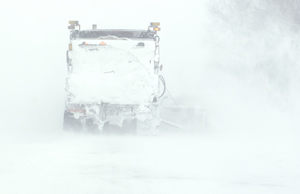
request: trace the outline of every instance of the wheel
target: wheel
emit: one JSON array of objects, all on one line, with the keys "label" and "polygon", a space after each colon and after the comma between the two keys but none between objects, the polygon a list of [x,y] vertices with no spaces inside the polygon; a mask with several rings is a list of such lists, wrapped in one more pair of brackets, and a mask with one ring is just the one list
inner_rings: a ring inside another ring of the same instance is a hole
[{"label": "wheel", "polygon": [[98,133],[100,132],[98,128],[98,125],[94,123],[94,120],[92,119],[87,119],[85,124],[86,130],[87,132],[92,133]]},{"label": "wheel", "polygon": [[122,129],[125,133],[130,134],[135,134],[137,129],[137,120],[135,119],[131,120],[125,120],[123,123]]},{"label": "wheel", "polygon": [[142,121],[138,120],[137,123],[137,127],[136,131],[137,135],[158,135],[159,131],[159,125],[158,120],[154,118],[155,119],[147,119],[144,121]]},{"label": "wheel", "polygon": [[82,129],[82,125],[80,121],[80,119],[75,119],[73,116],[73,114],[65,111],[64,113],[63,130],[68,131],[80,131]]},{"label": "wheel", "polygon": [[137,122],[134,118],[134,120],[124,120],[123,123],[122,127],[120,127],[116,125],[112,125],[108,122],[104,124],[103,131],[104,134],[117,134],[122,135],[135,134],[137,126]]}]

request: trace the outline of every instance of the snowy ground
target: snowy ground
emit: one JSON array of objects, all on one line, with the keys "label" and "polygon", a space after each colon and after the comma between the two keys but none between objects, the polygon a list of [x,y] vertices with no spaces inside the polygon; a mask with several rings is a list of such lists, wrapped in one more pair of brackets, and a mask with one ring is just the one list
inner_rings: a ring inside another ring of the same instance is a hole
[{"label": "snowy ground", "polygon": [[0,193],[103,193],[235,193],[300,193],[300,167],[300,158],[298,138],[276,137],[239,137],[231,138],[211,135],[163,134],[157,137],[144,137],[120,135],[95,135],[58,132],[54,134],[35,135],[18,138],[8,137],[1,141],[0,150],[1,155],[0,166]]}]

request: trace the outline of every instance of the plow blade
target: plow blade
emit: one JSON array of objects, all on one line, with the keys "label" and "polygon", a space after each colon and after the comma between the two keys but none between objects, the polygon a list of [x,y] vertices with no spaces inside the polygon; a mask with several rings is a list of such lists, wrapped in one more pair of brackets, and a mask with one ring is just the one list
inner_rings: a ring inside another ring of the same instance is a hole
[{"label": "plow blade", "polygon": [[161,107],[160,112],[160,117],[161,127],[163,131],[164,129],[171,130],[177,130],[191,132],[203,132],[208,129],[207,128],[207,121],[208,111],[205,109],[197,107]]}]

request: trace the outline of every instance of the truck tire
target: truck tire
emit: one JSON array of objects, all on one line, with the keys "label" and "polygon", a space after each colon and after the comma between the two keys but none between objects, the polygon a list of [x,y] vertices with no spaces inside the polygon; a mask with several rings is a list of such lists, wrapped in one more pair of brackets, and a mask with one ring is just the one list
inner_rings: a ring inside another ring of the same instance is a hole
[{"label": "truck tire", "polygon": [[137,125],[136,134],[139,135],[147,135],[145,136],[152,135],[158,135],[159,131],[159,126],[156,121],[156,119],[147,119],[144,121],[137,120]]},{"label": "truck tire", "polygon": [[93,119],[87,119],[86,122],[85,126],[86,124],[86,129],[88,133],[98,133],[100,132],[98,128],[98,126],[96,123],[95,125]]},{"label": "truck tire", "polygon": [[124,121],[122,127],[121,127],[114,125],[109,124],[109,122],[105,123],[103,129],[103,133],[106,134],[117,134],[122,135],[135,134],[137,126],[137,122],[135,118],[134,120],[130,120]]},{"label": "truck tire", "polygon": [[129,121],[124,121],[123,124],[122,129],[125,133],[130,134],[135,134],[137,129],[137,121],[138,120],[134,119]]},{"label": "truck tire", "polygon": [[80,131],[82,127],[82,125],[79,119],[75,119],[73,116],[73,114],[65,111],[64,113],[63,130],[68,131]]}]

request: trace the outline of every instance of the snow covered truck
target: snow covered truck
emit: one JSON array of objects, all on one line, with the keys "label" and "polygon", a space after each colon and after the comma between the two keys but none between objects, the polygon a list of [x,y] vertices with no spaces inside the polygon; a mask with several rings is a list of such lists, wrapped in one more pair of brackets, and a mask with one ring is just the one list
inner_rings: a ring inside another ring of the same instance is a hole
[{"label": "snow covered truck", "polygon": [[78,21],[70,21],[68,28],[70,31],[70,39],[69,48],[66,53],[67,57],[67,64],[68,76],[66,80],[66,94],[63,129],[66,130],[75,130],[98,131],[117,129],[133,131],[137,133],[158,133],[160,120],[159,115],[159,107],[160,99],[166,90],[164,78],[159,74],[163,67],[160,63],[160,52],[158,31],[160,31],[160,22],[151,22],[147,29],[143,30],[111,29],[98,29],[94,24],[90,30],[81,30]]}]

